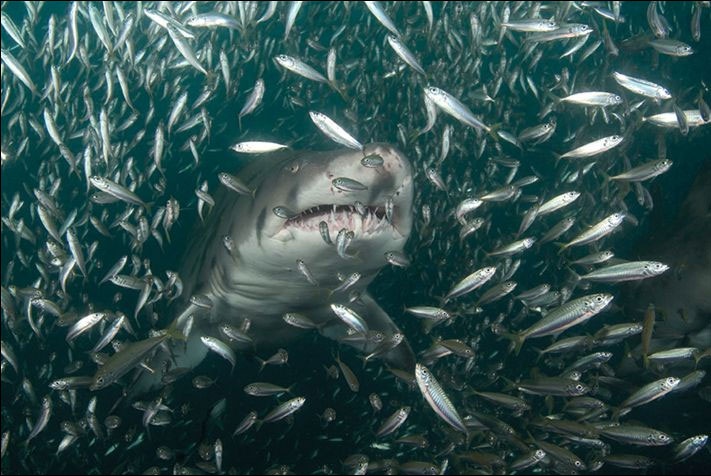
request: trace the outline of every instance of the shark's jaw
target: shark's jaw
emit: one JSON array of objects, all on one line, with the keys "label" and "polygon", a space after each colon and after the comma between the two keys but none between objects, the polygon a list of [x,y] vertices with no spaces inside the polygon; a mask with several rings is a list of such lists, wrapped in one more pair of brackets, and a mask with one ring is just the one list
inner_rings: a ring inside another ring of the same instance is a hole
[{"label": "shark's jaw", "polygon": [[[340,230],[344,229],[355,232],[354,238],[365,239],[370,239],[379,234],[389,233],[397,237],[403,238],[403,234],[389,221],[384,205],[363,205],[359,211],[354,205],[343,205],[332,204],[328,205],[318,205],[310,208],[286,220],[281,231],[274,236],[275,239],[293,239],[295,230],[306,233],[317,233],[324,239],[321,235],[324,231],[321,223],[325,223],[329,232],[328,239],[335,238]],[[392,215],[398,212],[393,206]]]},{"label": "shark's jaw", "polygon": [[[372,239],[381,234],[391,236],[396,240],[407,240],[412,224],[412,175],[410,165],[400,152],[389,146],[376,144],[368,146],[363,152],[346,153],[335,159],[322,162],[305,160],[292,166],[304,174],[303,178],[292,177],[300,182],[299,192],[291,197],[291,201],[283,204],[295,213],[286,219],[275,216],[269,218],[267,235],[276,240],[287,241],[294,238],[295,233],[315,233],[318,239],[324,231],[323,222],[327,226],[329,234],[334,239],[342,229],[355,232],[355,239]],[[338,177],[345,177],[357,181],[365,190],[344,190],[336,187],[332,180]],[[383,165],[378,167],[366,167],[359,162],[364,155],[375,155],[383,159]],[[273,200],[275,206],[280,204]]]},{"label": "shark's jaw", "polygon": [[[413,179],[410,163],[396,148],[382,144],[367,145],[364,151],[348,151],[300,156],[282,164],[269,180],[263,181],[256,194],[254,210],[259,212],[253,228],[255,235],[240,242],[239,254],[249,260],[253,271],[261,270],[271,276],[294,270],[297,259],[304,261],[320,282],[336,280],[337,271],[344,273],[360,272],[364,278],[362,284],[366,285],[385,263],[384,253],[388,251],[402,251],[412,226]],[[358,190],[339,188],[333,183],[339,176],[358,182]],[[382,165],[367,168],[360,160],[365,156],[379,156],[382,160]],[[339,249],[337,243],[339,234],[349,233],[350,239],[345,251]],[[288,215],[274,213],[276,207],[288,208]],[[243,223],[237,226],[248,227]]]}]

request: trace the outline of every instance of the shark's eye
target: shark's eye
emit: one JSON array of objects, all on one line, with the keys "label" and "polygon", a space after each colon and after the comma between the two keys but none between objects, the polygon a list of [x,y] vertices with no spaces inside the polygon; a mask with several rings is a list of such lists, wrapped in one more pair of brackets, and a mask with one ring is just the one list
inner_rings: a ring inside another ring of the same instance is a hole
[{"label": "shark's eye", "polygon": [[285,167],[293,174],[294,174],[298,172],[300,168],[300,164],[297,162],[295,161]]}]

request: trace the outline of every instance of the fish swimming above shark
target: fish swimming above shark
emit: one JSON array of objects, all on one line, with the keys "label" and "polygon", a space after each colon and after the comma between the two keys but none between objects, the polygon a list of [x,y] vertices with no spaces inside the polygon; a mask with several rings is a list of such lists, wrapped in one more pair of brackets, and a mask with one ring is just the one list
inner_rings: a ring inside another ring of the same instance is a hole
[{"label": "fish swimming above shark", "polygon": [[[401,330],[365,290],[386,262],[385,253],[392,251],[402,252],[412,227],[413,178],[411,166],[407,158],[395,148],[386,144],[369,144],[363,151],[295,152],[278,153],[252,162],[240,173],[240,179],[254,192],[254,196],[240,195],[224,186],[215,196],[216,205],[186,251],[181,273],[183,285],[182,301],[173,306],[176,313],[174,325],[180,329],[192,318],[193,326],[185,344],[177,340],[170,353],[159,352],[151,368],[195,368],[209,353],[202,339],[206,337],[220,339],[235,350],[269,349],[293,340],[306,331],[284,323],[283,314],[299,312],[315,322],[323,335],[339,341],[348,335],[348,328],[332,311],[330,304],[344,304],[364,319],[370,332],[379,331],[385,339],[373,339],[368,335],[343,341],[368,354]],[[389,366],[412,373],[415,366],[414,355],[407,340],[381,354]],[[345,258],[340,256],[335,245],[326,243],[320,235],[323,221],[332,237],[344,229],[354,233]],[[247,322],[253,345],[226,338],[218,329],[225,323],[240,328]],[[138,393],[151,389],[160,383],[160,371],[152,375],[144,372],[132,390]],[[333,186],[333,177],[348,177],[368,186],[363,190],[346,190]],[[360,273],[361,278],[342,293],[336,271],[345,274]],[[364,155],[376,155],[384,161],[377,167],[366,167],[360,163]],[[305,278],[298,269],[298,262],[306,263],[317,286]],[[272,210],[280,205],[296,212],[288,218],[277,216]],[[386,204],[389,200],[393,203],[392,217],[386,217]],[[197,306],[195,296],[212,304],[208,306]],[[230,237],[233,244],[231,251],[225,246],[225,237]],[[353,204],[358,201],[365,205],[359,212]]]}]

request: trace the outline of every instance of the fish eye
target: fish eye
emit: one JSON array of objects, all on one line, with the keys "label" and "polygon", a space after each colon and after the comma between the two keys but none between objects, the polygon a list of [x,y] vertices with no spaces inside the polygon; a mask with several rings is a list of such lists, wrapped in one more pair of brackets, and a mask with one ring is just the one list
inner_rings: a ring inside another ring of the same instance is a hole
[{"label": "fish eye", "polygon": [[295,161],[288,165],[287,168],[292,174],[294,174],[298,172],[300,168],[300,164],[299,163]]},{"label": "fish eye", "polygon": [[582,466],[582,462],[578,460],[577,459],[574,463],[574,464],[577,468],[581,468]]},{"label": "fish eye", "polygon": [[602,298],[601,296],[597,296],[596,299],[597,302],[602,302]]}]

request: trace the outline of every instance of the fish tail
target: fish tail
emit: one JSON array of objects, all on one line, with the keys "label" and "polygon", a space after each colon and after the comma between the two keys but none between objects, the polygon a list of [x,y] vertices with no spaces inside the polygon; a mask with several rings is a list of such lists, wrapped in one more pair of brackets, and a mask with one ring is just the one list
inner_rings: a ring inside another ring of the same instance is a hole
[{"label": "fish tail", "polygon": [[262,427],[262,426],[264,422],[263,420],[255,420],[254,427],[256,432],[257,431]]},{"label": "fish tail", "polygon": [[526,336],[522,334],[514,334],[506,331],[502,331],[498,334],[508,339],[515,343],[514,351],[514,355],[518,356],[523,345],[526,339]]},{"label": "fish tail", "polygon": [[503,124],[504,123],[496,123],[488,128],[486,131],[492,139],[493,139],[497,142],[499,141],[499,137],[497,133],[501,128]]},{"label": "fish tail", "polygon": [[266,360],[264,360],[260,358],[255,356],[255,358],[259,363],[260,366],[259,371],[260,372],[263,370],[266,365]]}]

